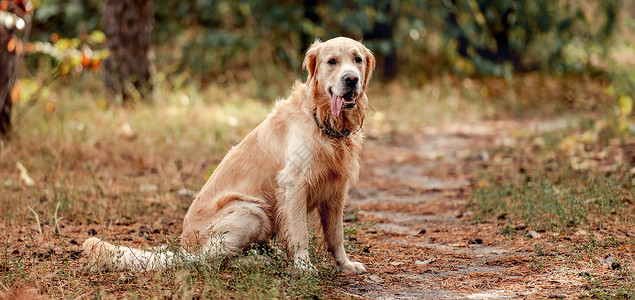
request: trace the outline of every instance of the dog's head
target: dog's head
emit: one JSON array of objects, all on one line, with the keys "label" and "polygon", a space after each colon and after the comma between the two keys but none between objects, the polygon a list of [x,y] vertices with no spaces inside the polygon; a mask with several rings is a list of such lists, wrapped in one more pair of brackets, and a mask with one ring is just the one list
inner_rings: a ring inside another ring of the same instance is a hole
[{"label": "dog's head", "polygon": [[375,67],[375,59],[371,51],[362,44],[350,38],[340,37],[323,42],[316,40],[307,51],[302,67],[308,71],[307,85],[310,87],[318,114],[323,114],[326,107],[330,109],[330,113],[334,119],[339,119],[342,111],[342,118],[354,114],[363,119],[367,105],[366,89]]}]

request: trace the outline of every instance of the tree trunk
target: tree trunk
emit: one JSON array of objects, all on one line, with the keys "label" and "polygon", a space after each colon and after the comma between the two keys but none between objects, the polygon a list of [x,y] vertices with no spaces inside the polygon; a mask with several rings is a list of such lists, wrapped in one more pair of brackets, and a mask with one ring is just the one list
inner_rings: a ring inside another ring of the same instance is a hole
[{"label": "tree trunk", "polygon": [[[310,21],[317,26],[320,22],[320,18],[317,13],[317,9],[319,0],[304,0],[304,17]],[[314,41],[316,36],[312,33],[310,34],[300,29],[300,37],[301,45],[300,53],[304,53]]]},{"label": "tree trunk", "polygon": [[106,87],[118,103],[126,103],[140,98],[150,102],[150,96],[153,88],[151,80],[152,59],[152,50],[151,46],[153,25],[153,0],[108,0],[106,2],[104,32],[107,38],[106,45],[110,52],[110,56],[104,61],[104,79]]},{"label": "tree trunk", "polygon": [[7,139],[11,130],[11,114],[13,102],[11,98],[11,93],[15,80],[15,73],[17,57],[15,48],[10,52],[8,45],[10,40],[15,37],[13,29],[7,29],[4,24],[0,24],[0,105],[0,139]]},{"label": "tree trunk", "polygon": [[381,51],[376,51],[375,54],[377,61],[377,65],[382,66],[380,69],[382,78],[388,81],[393,80],[398,75],[398,64],[397,49],[395,48],[394,35],[394,26],[399,15],[399,11],[393,7],[390,1],[378,1],[376,8],[378,11],[382,11],[389,17],[385,20],[380,22],[376,20],[372,32],[366,37],[382,43],[389,43],[391,47],[389,53],[385,53]]}]

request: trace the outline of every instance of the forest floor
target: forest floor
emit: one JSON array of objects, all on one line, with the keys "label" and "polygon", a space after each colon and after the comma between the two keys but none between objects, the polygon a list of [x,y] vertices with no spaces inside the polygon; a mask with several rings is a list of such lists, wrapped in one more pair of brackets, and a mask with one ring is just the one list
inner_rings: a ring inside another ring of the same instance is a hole
[{"label": "forest floor", "polygon": [[[374,224],[358,231],[354,239],[362,250],[356,251],[354,257],[367,265],[368,274],[343,276],[345,280],[339,287],[345,298],[408,299],[464,299],[573,298],[603,295],[610,297],[625,297],[614,293],[615,285],[623,284],[633,286],[633,277],[622,277],[599,259],[612,254],[628,264],[624,268],[633,270],[635,254],[632,245],[635,230],[632,226],[582,230],[566,234],[542,231],[533,238],[527,234],[532,228],[521,223],[514,225],[514,232],[507,235],[501,233],[508,223],[503,216],[490,222],[476,223],[472,220],[472,191],[482,178],[479,172],[486,172],[503,161],[495,157],[495,149],[514,143],[514,132],[519,130],[540,131],[562,127],[564,122],[541,122],[492,121],[469,125],[452,124],[441,128],[427,127],[405,134],[397,135],[391,142],[372,140],[366,143],[360,182],[351,193],[352,199],[349,207],[358,207],[358,220],[365,224]],[[628,243],[600,249],[589,249],[593,254],[585,253],[582,246],[588,243],[590,235],[603,241],[609,236]],[[612,284],[602,283],[603,291],[595,291],[591,278],[619,278]]]},{"label": "forest floor", "polygon": [[[585,126],[553,117],[559,105],[603,107],[604,87],[591,81],[555,83],[533,74],[510,84],[498,79],[482,83],[467,79],[442,78],[419,89],[383,86],[374,98],[378,111],[369,115],[359,183],[351,189],[345,217],[346,247],[351,259],[365,264],[368,272],[356,275],[332,274],[333,261],[319,248],[316,263],[321,272],[317,277],[298,275],[281,256],[262,266],[247,267],[206,264],[187,265],[147,273],[90,269],[80,244],[92,235],[119,244],[141,248],[178,243],[183,217],[193,197],[225,154],[269,113],[269,105],[223,89],[184,94],[168,94],[162,105],[109,108],[101,105],[103,99],[86,100],[92,94],[76,86],[52,91],[53,96],[30,112],[12,142],[0,145],[0,292],[0,299],[23,297],[98,299],[143,298],[326,298],[415,299],[622,298],[635,297],[634,159],[635,143],[632,137],[620,140],[610,120],[596,118]],[[552,121],[539,121],[529,113],[523,118],[506,118],[504,113],[489,110],[497,100],[506,112],[539,106]],[[540,207],[543,201],[554,207]]]}]

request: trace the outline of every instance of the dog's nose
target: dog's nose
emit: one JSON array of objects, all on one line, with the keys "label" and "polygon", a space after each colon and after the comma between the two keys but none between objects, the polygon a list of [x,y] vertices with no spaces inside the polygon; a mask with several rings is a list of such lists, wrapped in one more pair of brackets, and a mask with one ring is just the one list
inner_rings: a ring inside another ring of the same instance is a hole
[{"label": "dog's nose", "polygon": [[351,74],[345,74],[342,79],[345,84],[349,87],[351,87],[351,88],[356,86],[359,80],[360,79],[356,76]]}]

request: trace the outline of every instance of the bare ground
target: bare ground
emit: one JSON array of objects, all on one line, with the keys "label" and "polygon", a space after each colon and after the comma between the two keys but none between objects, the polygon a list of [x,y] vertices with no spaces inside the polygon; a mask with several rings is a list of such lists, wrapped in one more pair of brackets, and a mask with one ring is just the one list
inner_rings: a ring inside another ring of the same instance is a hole
[{"label": "bare ground", "polygon": [[[344,276],[345,280],[339,288],[344,298],[407,299],[468,299],[575,298],[588,294],[589,280],[584,276],[612,276],[611,270],[598,261],[589,263],[593,258],[578,255],[589,233],[583,230],[569,235],[541,232],[539,238],[533,239],[526,235],[528,228],[519,223],[518,233],[509,238],[500,233],[505,221],[476,224],[472,222],[470,207],[471,192],[478,179],[478,171],[487,173],[493,163],[487,149],[513,143],[512,132],[519,129],[534,131],[547,130],[564,126],[563,122],[529,123],[499,121],[467,125],[454,125],[443,128],[426,128],[407,134],[398,135],[391,141],[369,140],[365,146],[361,181],[351,193],[349,208],[358,206],[361,222],[378,222],[354,237],[363,249],[353,256],[368,265],[368,273],[360,276]],[[602,229],[592,233],[601,236],[618,236],[623,240],[635,234],[632,228],[618,230]],[[612,252],[632,265],[634,252],[631,247]],[[544,247],[555,251],[558,255],[536,252]]]}]

